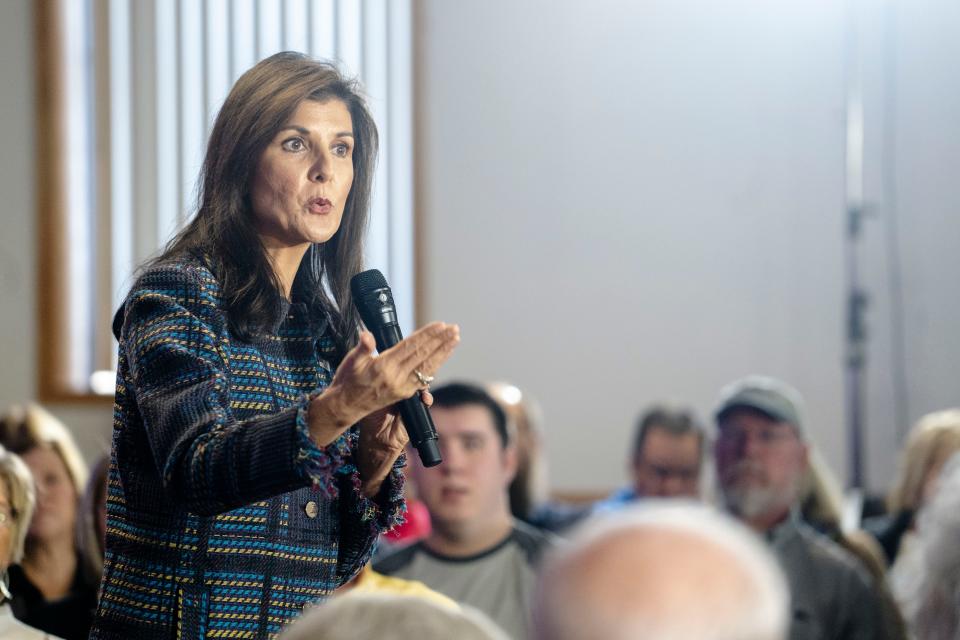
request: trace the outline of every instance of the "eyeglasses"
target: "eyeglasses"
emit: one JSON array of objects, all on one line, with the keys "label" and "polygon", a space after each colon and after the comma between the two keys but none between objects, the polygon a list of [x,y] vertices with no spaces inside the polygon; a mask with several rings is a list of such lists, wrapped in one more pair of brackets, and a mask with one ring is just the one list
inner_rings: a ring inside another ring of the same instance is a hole
[{"label": "eyeglasses", "polygon": [[757,443],[765,447],[775,446],[784,442],[798,439],[796,433],[789,425],[778,424],[758,429],[750,429],[735,425],[721,426],[718,432],[717,444],[722,447],[739,446],[749,441]]},{"label": "eyeglasses", "polygon": [[686,483],[692,483],[697,481],[699,477],[700,471],[698,467],[673,467],[657,465],[646,461],[641,458],[638,462],[640,466],[646,470],[660,482],[665,482],[672,479]]}]

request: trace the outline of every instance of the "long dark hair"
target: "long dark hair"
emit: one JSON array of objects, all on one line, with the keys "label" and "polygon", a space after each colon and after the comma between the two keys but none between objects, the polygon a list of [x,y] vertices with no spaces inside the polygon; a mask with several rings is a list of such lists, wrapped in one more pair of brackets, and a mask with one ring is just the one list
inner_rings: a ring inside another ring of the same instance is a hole
[{"label": "long dark hair", "polygon": [[353,157],[354,178],[338,231],[326,243],[311,245],[292,283],[292,296],[310,305],[312,312],[330,315],[335,340],[343,350],[355,344],[359,317],[351,304],[349,279],[363,268],[363,244],[367,225],[373,172],[378,148],[378,132],[356,82],[344,77],[334,66],[295,52],[281,52],[262,60],[239,78],[221,107],[211,134],[201,172],[197,214],[151,264],[190,254],[206,256],[218,278],[231,332],[244,341],[264,332],[277,322],[282,309],[281,286],[255,228],[248,190],[259,159],[274,136],[287,123],[303,100],[342,100],[351,115],[355,142]]}]

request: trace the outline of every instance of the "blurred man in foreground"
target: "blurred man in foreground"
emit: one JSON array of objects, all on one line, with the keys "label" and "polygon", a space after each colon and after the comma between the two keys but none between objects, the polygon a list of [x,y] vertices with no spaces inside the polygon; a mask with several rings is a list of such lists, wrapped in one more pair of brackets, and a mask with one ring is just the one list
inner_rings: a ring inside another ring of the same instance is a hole
[{"label": "blurred man in foreground", "polygon": [[467,608],[446,606],[436,601],[416,596],[379,593],[351,593],[309,609],[280,636],[280,640],[349,640],[364,639],[389,640],[509,640],[483,613]]},{"label": "blurred man in foreground", "polygon": [[783,640],[788,625],[788,595],[785,581],[773,557],[745,527],[706,506],[689,503],[648,502],[602,516],[585,524],[569,545],[548,558],[539,581],[533,612],[536,640],[546,640]]}]

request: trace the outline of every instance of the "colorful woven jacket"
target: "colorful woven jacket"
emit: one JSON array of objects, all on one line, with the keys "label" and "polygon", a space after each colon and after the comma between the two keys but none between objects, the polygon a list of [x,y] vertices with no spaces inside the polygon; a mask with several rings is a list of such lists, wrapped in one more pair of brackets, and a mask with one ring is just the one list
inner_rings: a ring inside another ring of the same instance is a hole
[{"label": "colorful woven jacket", "polygon": [[199,258],[151,268],[139,277],[123,307],[107,512],[107,551],[92,639],[272,638],[308,604],[322,599],[365,566],[379,534],[399,522],[403,508],[401,458],[374,500],[363,498],[354,459],[357,437],[356,426],[326,448],[317,448],[308,436],[305,419],[308,397],[329,384],[335,352],[324,322],[306,317],[306,304],[291,303],[275,332],[247,344],[231,337],[221,305],[218,282]]}]

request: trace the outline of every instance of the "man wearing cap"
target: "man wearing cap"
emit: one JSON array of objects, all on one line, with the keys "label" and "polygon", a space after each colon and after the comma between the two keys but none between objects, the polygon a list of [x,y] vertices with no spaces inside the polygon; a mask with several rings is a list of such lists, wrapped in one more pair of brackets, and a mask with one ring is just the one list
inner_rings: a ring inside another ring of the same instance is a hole
[{"label": "man wearing cap", "polygon": [[793,612],[789,640],[870,640],[887,637],[883,622],[883,606],[864,569],[838,545],[802,522],[798,513],[798,503],[802,484],[808,471],[807,435],[801,418],[799,394],[783,382],[769,377],[752,376],[733,383],[723,390],[716,415],[718,429],[715,452],[720,493],[729,511],[766,538],[788,578]]}]

